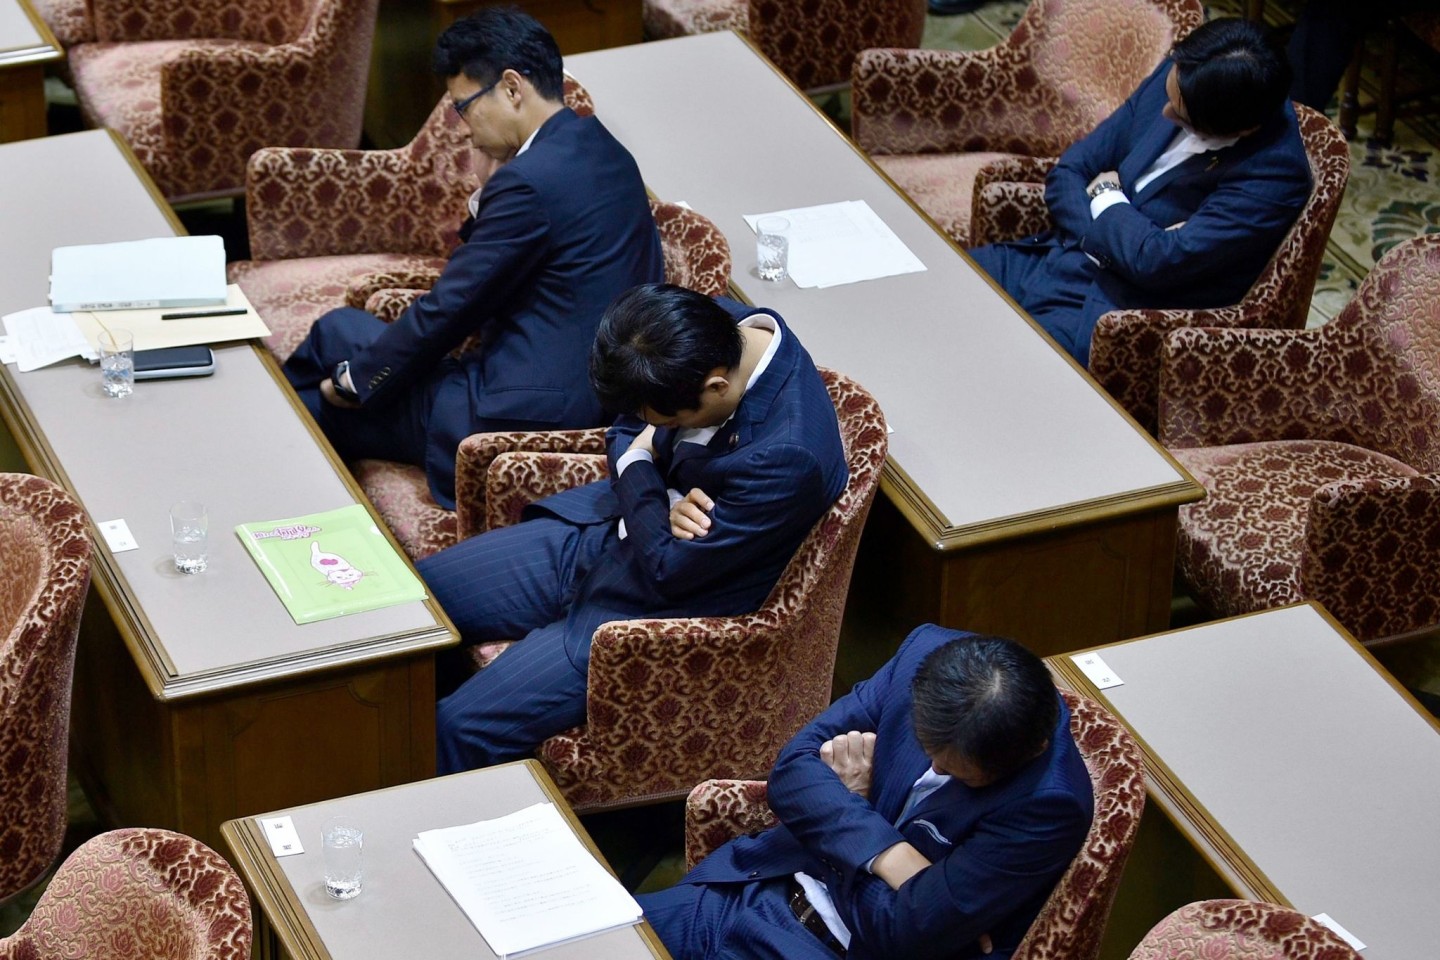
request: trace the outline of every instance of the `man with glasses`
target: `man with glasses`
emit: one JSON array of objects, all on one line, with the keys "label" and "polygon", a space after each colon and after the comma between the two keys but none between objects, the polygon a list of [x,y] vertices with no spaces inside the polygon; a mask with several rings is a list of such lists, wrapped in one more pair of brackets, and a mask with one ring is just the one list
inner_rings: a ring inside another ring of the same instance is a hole
[{"label": "man with glasses", "polygon": [[1205,23],[1175,45],[1170,55],[1117,111],[1064,153],[1046,181],[1045,197],[1055,229],[1019,242],[983,246],[970,251],[973,260],[1001,285],[1057,343],[1087,365],[1092,331],[1101,314],[1117,308],[1205,308],[1237,303],[1246,294],[1306,203],[1311,191],[1310,167],[1288,97],[1291,76],[1283,54],[1261,26],[1246,20],[1222,19]]},{"label": "man with glasses", "polygon": [[[614,297],[634,286],[664,279],[660,244],[638,168],[628,151],[593,117],[580,117],[564,105],[561,59],[556,42],[538,21],[513,9],[486,9],[449,27],[437,41],[432,63],[478,150],[502,164],[469,201],[469,217],[459,230],[461,239],[435,286],[389,325],[363,310],[340,308],[321,316],[285,367],[286,375],[341,456],[348,460],[371,457],[423,465],[436,502],[453,510],[455,456],[460,440],[475,432],[584,428],[609,422],[587,379],[587,357],[601,316]],[[479,345],[456,357],[451,352],[477,334]]]}]

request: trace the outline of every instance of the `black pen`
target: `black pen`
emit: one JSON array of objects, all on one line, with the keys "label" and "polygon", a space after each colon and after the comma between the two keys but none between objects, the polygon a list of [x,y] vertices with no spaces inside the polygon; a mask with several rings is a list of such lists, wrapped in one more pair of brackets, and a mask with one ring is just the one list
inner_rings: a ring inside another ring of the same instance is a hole
[{"label": "black pen", "polygon": [[159,317],[162,321],[226,316],[242,315],[250,312],[245,308],[236,308],[212,311],[186,312],[163,314]]}]

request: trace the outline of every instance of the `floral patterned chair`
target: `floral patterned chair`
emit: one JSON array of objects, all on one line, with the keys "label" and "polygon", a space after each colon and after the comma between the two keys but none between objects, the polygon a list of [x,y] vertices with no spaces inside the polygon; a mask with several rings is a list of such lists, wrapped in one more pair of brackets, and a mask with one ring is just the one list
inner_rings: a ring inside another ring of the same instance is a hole
[{"label": "floral patterned chair", "polygon": [[[1186,326],[1296,328],[1305,326],[1311,296],[1322,265],[1324,251],[1349,175],[1349,149],[1341,133],[1324,115],[1296,103],[1300,131],[1311,166],[1313,187],[1307,204],[1243,300],[1237,305],[1207,309],[1119,309],[1100,316],[1092,336],[1089,370],[1094,378],[1147,430],[1156,430],[1159,354],[1167,332]],[[1050,228],[1042,186],[1052,162],[1032,161],[998,166],[992,171],[984,171],[976,183],[975,244],[1015,239]]]},{"label": "floral patterned chair", "polygon": [[137,828],[103,833],[80,846],[56,872],[29,918],[15,935],[0,941],[0,960],[37,960],[63,957],[67,960],[248,960],[253,936],[249,900],[239,877],[221,857],[195,839],[164,830]]},{"label": "floral patterned chair", "polygon": [[[351,147],[359,142],[367,76],[377,5],[376,0],[195,0],[146,4],[135,0],[85,0],[95,39],[68,47],[68,64],[86,123],[113,128],[126,139],[165,197],[173,202],[243,193],[247,158],[263,146]],[[65,17],[65,32],[73,34],[72,17]]]},{"label": "floral patterned chair", "polygon": [[1327,927],[1292,909],[1268,903],[1240,900],[1210,900],[1185,905],[1160,921],[1145,937],[1130,955],[1129,960],[1194,960],[1211,957],[1227,960],[1362,960],[1361,956]]},{"label": "floral patterned chair", "polygon": [[1200,0],[1033,0],[1010,36],[994,48],[973,52],[867,49],[856,58],[852,80],[852,133],[861,147],[959,246],[973,245],[970,223],[976,177],[985,167],[1008,156],[1053,157],[1087,134],[1122,103],[1163,58],[1174,43],[1201,23],[1204,11]]},{"label": "floral patterned chair", "polygon": [[[1126,859],[1134,841],[1146,798],[1141,751],[1122,725],[1096,702],[1063,690],[1062,695],[1071,711],[1071,731],[1090,773],[1095,799],[1094,820],[1081,850],[1057,884],[1011,960],[1095,960]],[[732,837],[769,827],[778,821],[765,804],[766,784],[760,781],[711,780],[696,786],[687,799],[685,830],[687,866],[691,867]]]},{"label": "floral patterned chair", "polygon": [[94,42],[96,38],[94,26],[86,0],[31,0],[31,5],[64,48],[68,49],[77,44]]},{"label": "floral patterned chair", "polygon": [[[424,470],[418,466],[368,458],[350,465],[356,478],[409,556],[417,561],[457,542],[456,513],[437,505],[430,493]],[[660,234],[666,281],[712,296],[726,293],[732,266],[727,239],[710,220],[683,206],[651,199],[650,206]],[[366,303],[367,309],[386,320],[394,320],[422,290],[382,289],[371,294]]]},{"label": "floral patterned chair", "polygon": [[926,7],[924,0],[815,0],[803,3],[784,0],[643,0],[643,15],[646,38],[660,39],[733,29],[749,36],[758,48],[803,91],[842,85],[848,80],[856,53],[872,46],[918,47],[922,39]]},{"label": "floral patterned chair", "polygon": [[1206,499],[1180,508],[1177,567],[1196,598],[1217,615],[1228,616],[1304,600],[1320,601],[1358,640],[1372,641],[1440,623],[1440,340],[1440,235],[1427,235],[1401,243],[1382,258],[1338,317],[1318,330],[1188,329],[1171,332],[1163,350],[1160,439],[1206,489]]},{"label": "floral patterned chair", "polygon": [[78,630],[89,580],[90,552],[85,513],[62,489],[41,477],[0,473],[0,903],[28,887],[51,867],[59,854],[67,825],[67,752],[73,666]]},{"label": "floral patterned chair", "polygon": [[[885,421],[876,401],[862,387],[842,374],[821,370],[838,415],[849,472],[847,488],[801,544],[760,610],[746,616],[617,621],[604,624],[594,634],[588,680],[587,723],[544,741],[537,753],[568,800],[580,813],[683,797],[694,784],[713,776],[753,776],[768,769],[780,747],[809,719],[828,706],[841,618],[861,531],[877,490],[887,448]],[[457,464],[457,505],[460,537],[518,522],[522,508],[541,497],[607,476],[603,430],[476,435],[463,441]],[[499,652],[488,644],[476,657],[478,666]]]}]

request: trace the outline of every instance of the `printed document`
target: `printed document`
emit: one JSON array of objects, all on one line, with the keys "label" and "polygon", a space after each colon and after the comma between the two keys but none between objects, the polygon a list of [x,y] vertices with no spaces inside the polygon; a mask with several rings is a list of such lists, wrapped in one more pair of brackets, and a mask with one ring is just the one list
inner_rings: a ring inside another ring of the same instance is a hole
[{"label": "printed document", "polygon": [[758,218],[777,215],[789,220],[788,273],[798,287],[822,288],[884,277],[925,271],[926,267],[864,200],[841,202],[744,216],[747,223],[754,231]]},{"label": "printed document", "polygon": [[50,301],[55,312],[96,311],[165,307],[222,305],[226,298],[225,253],[222,239],[217,236],[184,236],[54,248],[51,256]]},{"label": "printed document", "polygon": [[98,360],[98,354],[85,339],[71,316],[53,313],[49,307],[39,307],[13,313],[3,317],[7,343],[6,356],[13,354],[19,372],[29,372],[75,356],[81,356],[91,360]]},{"label": "printed document", "polygon": [[589,852],[554,805],[541,802],[501,818],[421,833],[412,845],[498,957],[512,956],[638,922],[643,914],[637,902]]}]

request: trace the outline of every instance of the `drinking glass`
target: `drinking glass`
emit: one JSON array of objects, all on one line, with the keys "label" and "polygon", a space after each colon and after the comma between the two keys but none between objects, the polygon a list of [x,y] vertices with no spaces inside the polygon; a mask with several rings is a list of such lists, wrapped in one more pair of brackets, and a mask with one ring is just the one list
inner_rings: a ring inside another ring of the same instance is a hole
[{"label": "drinking glass", "polygon": [[782,281],[788,276],[788,233],[791,225],[786,218],[775,216],[765,216],[756,221],[758,274],[760,278],[767,281]]},{"label": "drinking glass", "polygon": [[129,331],[117,329],[101,332],[98,341],[104,393],[110,398],[123,398],[132,395],[134,386],[134,361],[133,336]]},{"label": "drinking glass", "polygon": [[322,849],[324,865],[324,880],[326,893],[334,899],[347,900],[359,895],[362,887],[362,874],[363,830],[357,821],[344,817],[334,817],[326,821],[322,828]]},{"label": "drinking glass", "polygon": [[196,574],[205,570],[208,564],[207,540],[208,536],[208,517],[204,505],[198,502],[186,500],[172,506],[169,511],[172,534],[172,544],[174,563],[177,570],[186,574]]}]

